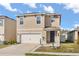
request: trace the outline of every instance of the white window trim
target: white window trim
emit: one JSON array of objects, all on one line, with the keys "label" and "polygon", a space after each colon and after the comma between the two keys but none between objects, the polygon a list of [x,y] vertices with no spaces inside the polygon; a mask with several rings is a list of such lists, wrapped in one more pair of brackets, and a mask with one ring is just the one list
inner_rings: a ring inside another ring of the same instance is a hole
[{"label": "white window trim", "polygon": [[[22,16],[20,17],[19,18],[19,23],[20,25],[24,25],[24,17]],[[21,22],[20,18],[23,18],[22,22],[23,20],[23,24],[20,24],[20,20]]]},{"label": "white window trim", "polygon": [[[42,16],[36,16],[36,19],[35,20],[37,25],[40,25],[42,22]],[[37,17],[40,17],[40,24],[37,24]]]},{"label": "white window trim", "polygon": [[1,22],[2,20],[2,24],[0,26],[3,26],[4,25],[3,21],[4,22],[3,20],[5,19],[0,19]]},{"label": "white window trim", "polygon": [[[53,20],[53,22],[55,21],[55,17],[54,16],[51,16],[50,20],[51,20],[51,23],[52,23],[52,20]],[[54,18],[52,19],[52,17],[54,17]],[[54,19],[54,20],[53,19]]]}]

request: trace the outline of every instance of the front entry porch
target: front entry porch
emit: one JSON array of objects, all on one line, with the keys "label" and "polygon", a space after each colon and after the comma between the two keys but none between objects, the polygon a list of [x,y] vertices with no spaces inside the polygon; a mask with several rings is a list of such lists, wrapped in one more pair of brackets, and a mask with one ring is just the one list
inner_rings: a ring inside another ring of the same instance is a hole
[{"label": "front entry porch", "polygon": [[55,31],[47,31],[47,43],[51,43],[55,41]]},{"label": "front entry porch", "polygon": [[59,37],[60,32],[59,34],[58,31],[47,31],[47,43],[53,43],[57,40],[55,39],[59,39],[60,38],[56,38]]},{"label": "front entry porch", "polygon": [[54,47],[60,47],[60,28],[55,28],[51,27],[53,28],[47,28],[45,29],[47,33],[46,37],[47,43],[52,43]]},{"label": "front entry porch", "polygon": [[59,47],[60,45],[60,31],[47,31],[47,43],[51,43],[55,46],[53,47]]}]

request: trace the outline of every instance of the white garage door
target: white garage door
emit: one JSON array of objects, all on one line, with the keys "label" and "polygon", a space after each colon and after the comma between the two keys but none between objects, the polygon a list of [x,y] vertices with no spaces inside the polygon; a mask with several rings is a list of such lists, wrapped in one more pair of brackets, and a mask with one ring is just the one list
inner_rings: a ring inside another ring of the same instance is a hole
[{"label": "white garage door", "polygon": [[40,44],[41,34],[39,33],[26,33],[28,34],[23,34],[21,37],[21,43],[35,43]]}]

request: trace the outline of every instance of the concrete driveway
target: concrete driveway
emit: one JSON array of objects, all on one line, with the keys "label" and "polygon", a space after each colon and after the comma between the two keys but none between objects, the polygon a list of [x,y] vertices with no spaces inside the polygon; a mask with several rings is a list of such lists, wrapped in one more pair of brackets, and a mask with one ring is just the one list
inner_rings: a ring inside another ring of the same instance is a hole
[{"label": "concrete driveway", "polygon": [[13,45],[5,48],[0,49],[0,56],[24,56],[26,52],[30,52],[31,51],[39,46],[38,44],[15,44],[17,45]]}]

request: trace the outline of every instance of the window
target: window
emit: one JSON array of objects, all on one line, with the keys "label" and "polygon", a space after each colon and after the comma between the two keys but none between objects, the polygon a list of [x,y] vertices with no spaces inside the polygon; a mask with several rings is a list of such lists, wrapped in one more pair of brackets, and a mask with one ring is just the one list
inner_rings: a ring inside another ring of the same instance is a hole
[{"label": "window", "polygon": [[20,23],[22,26],[23,22],[23,17],[20,17]]},{"label": "window", "polygon": [[36,20],[37,24],[40,24],[41,22],[41,16],[36,16]]},{"label": "window", "polygon": [[3,24],[3,19],[1,19],[0,22],[0,26],[4,25]]},{"label": "window", "polygon": [[55,21],[55,17],[53,16],[51,16],[51,22],[54,22]]}]

